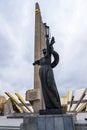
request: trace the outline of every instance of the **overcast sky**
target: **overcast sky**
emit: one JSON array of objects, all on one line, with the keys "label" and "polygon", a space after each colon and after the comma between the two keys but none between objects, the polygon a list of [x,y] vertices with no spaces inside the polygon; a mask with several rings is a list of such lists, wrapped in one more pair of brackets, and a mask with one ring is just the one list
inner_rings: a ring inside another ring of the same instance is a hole
[{"label": "overcast sky", "polygon": [[24,94],[28,89],[33,88],[33,68],[32,64],[34,60],[34,37],[35,7],[35,3],[38,2],[40,7],[43,22],[46,22],[50,27],[51,33],[55,38],[56,42],[54,46],[55,50],[59,53],[60,57],[60,61],[58,66],[54,69],[54,73],[56,82],[60,95],[66,95],[68,89],[71,90],[75,90],[75,89],[87,87],[87,0],[36,0],[38,1],[32,0],[0,0],[0,95],[3,95],[5,91],[8,91],[13,93],[16,92],[20,92],[20,94]]}]

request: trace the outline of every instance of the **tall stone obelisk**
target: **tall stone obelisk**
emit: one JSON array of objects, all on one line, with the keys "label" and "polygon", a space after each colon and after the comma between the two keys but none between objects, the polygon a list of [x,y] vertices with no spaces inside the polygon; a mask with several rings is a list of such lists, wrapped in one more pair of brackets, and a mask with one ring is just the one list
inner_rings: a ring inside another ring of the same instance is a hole
[{"label": "tall stone obelisk", "polygon": [[[37,60],[41,58],[43,54],[42,55],[42,50],[45,46],[45,29],[43,24],[40,10],[39,5],[40,4],[36,3],[35,10],[35,42],[34,55],[34,59]],[[35,104],[38,110],[43,108],[43,101],[41,89],[41,85],[39,75],[39,66],[37,65],[35,66],[34,67],[34,89],[40,89],[41,97],[40,101],[36,102]]]},{"label": "tall stone obelisk", "polygon": [[[37,60],[41,58],[42,56],[42,50],[45,46],[45,32],[44,27],[41,16],[40,9],[38,3],[36,3],[35,14],[35,44],[34,48],[35,46],[34,51],[34,59]],[[40,86],[40,80],[38,72],[39,72],[39,66],[35,66],[34,69],[34,89],[40,88],[41,84]]]},{"label": "tall stone obelisk", "polygon": [[[40,4],[36,3],[35,8],[35,34],[34,49],[34,60],[37,60],[41,58],[43,54],[42,53],[42,49],[45,48],[46,45],[45,40],[45,29],[44,25],[42,21],[41,14],[40,10],[39,5]],[[39,110],[44,108],[44,103],[42,93],[40,80],[39,75],[39,66],[37,65],[35,66],[34,67],[34,89],[28,90],[26,93],[26,100],[31,102],[31,103],[33,107],[35,112],[38,112]]]}]

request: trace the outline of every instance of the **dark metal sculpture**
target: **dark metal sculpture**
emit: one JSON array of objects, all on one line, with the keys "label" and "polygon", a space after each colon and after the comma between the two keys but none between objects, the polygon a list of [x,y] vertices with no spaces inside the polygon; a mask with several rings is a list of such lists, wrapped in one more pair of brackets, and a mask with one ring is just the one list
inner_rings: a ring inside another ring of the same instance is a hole
[{"label": "dark metal sculpture", "polygon": [[[45,24],[46,40],[46,44],[47,48],[44,48],[43,51],[43,55],[44,55],[41,59],[37,60],[32,64],[35,65],[40,65],[39,74],[41,82],[43,95],[45,103],[46,109],[46,110],[50,110],[54,109],[58,110],[58,113],[61,113],[61,106],[59,94],[57,90],[56,84],[54,78],[53,70],[52,69],[57,65],[59,61],[59,57],[58,53],[54,50],[53,45],[55,42],[55,41],[54,37],[51,38],[51,42],[49,39],[49,25],[48,27],[45,23],[44,26]],[[54,60],[51,64],[51,56],[55,57],[54,58]]]}]

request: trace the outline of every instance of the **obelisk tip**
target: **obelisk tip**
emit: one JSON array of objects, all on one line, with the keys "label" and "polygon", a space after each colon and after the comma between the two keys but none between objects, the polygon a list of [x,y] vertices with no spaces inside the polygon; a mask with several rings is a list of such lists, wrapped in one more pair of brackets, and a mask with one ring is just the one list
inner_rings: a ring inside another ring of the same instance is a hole
[{"label": "obelisk tip", "polygon": [[36,2],[35,6],[35,10],[36,14],[40,13],[40,8],[38,2]]}]

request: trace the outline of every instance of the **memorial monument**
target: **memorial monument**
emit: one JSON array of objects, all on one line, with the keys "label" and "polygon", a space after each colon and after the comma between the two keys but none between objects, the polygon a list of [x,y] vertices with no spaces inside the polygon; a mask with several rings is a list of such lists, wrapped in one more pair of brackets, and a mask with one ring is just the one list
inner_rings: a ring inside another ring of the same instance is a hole
[{"label": "memorial monument", "polygon": [[[39,112],[39,110],[47,108],[45,109],[56,109],[58,108],[60,112],[60,110],[61,108],[59,95],[57,89],[55,82],[52,68],[54,68],[57,64],[59,61],[59,56],[57,52],[53,50],[53,44],[55,43],[54,38],[53,36],[51,40],[50,41],[49,32],[49,26],[48,26],[42,22],[42,20],[39,5],[40,4],[36,3],[35,10],[35,40],[34,57],[34,61],[38,60],[39,59],[44,59],[43,61],[39,60],[42,62],[45,60],[45,62],[40,64],[41,67],[40,67],[37,64],[36,66],[37,62],[35,62],[34,70],[34,89],[30,90],[29,89],[26,93],[26,99],[30,101],[34,109],[34,112]],[[44,76],[43,75],[42,72],[43,69],[40,68],[46,68],[48,72],[49,69],[49,71],[47,79],[48,80],[50,81],[45,82],[45,84],[44,86],[45,76],[47,73],[46,71]],[[51,60],[52,54],[54,58],[54,62],[52,63],[51,64]],[[39,78],[39,67],[40,69],[41,73]],[[43,63],[45,67],[42,66]],[[45,99],[45,104],[44,106],[44,101]],[[50,99],[48,98],[50,95]],[[49,66],[48,69],[47,66],[48,66]],[[42,76],[44,78],[41,78]],[[46,88],[42,87],[45,86],[45,87]],[[49,102],[49,106],[48,103],[48,102]],[[43,49],[43,53],[42,51]],[[48,100],[50,101],[46,101]],[[42,57],[44,58],[41,58]],[[47,87],[48,86],[50,87]],[[50,89],[47,89],[48,88]],[[44,98],[43,97],[44,95]]]},{"label": "memorial monument", "polygon": [[[43,24],[40,13],[40,11],[38,3],[36,3],[35,16],[35,51],[34,64],[33,62],[34,68],[34,89],[26,91],[27,96],[26,94],[27,101],[28,100],[32,103],[34,110],[35,113],[31,113],[28,115],[27,116],[25,115],[23,119],[23,123],[21,125],[21,130],[74,130],[73,118],[72,115],[68,114],[62,114],[61,107],[60,98],[57,89],[53,73],[53,68],[58,64],[59,60],[59,55],[54,49],[53,45],[55,42],[55,40],[53,36],[50,41],[49,36],[49,26],[48,26],[45,24]],[[51,59],[52,55],[54,57],[54,61],[52,63]],[[45,110],[44,107],[44,103],[45,102]],[[43,103],[43,96],[44,98],[44,102]]]}]

